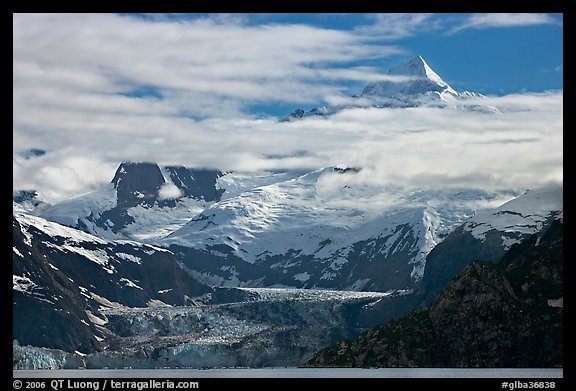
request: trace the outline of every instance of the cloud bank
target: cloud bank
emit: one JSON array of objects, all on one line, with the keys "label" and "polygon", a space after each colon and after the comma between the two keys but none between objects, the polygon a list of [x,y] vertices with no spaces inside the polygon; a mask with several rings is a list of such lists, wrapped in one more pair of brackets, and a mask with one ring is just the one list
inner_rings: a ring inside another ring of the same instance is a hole
[{"label": "cloud bank", "polygon": [[[428,186],[470,186],[492,189],[519,189],[562,181],[563,91],[486,98],[483,102],[500,108],[501,116],[427,108],[407,109],[347,109],[328,118],[309,118],[294,122],[280,122],[274,117],[257,118],[247,113],[247,106],[259,103],[301,105],[327,101],[336,104],[348,101],[339,82],[384,79],[371,67],[343,66],[359,58],[376,59],[401,53],[403,49],[392,44],[375,44],[366,32],[368,28],[394,38],[414,35],[423,21],[431,21],[431,15],[374,16],[374,24],[363,29],[341,31],[296,24],[244,24],[242,18],[200,18],[188,20],[146,19],[114,15],[14,15],[13,45],[13,189],[38,189],[50,203],[81,194],[110,181],[120,161],[146,161],[230,170],[263,170],[285,168],[317,168],[340,164],[364,168],[354,180],[369,184],[417,187]],[[21,154],[34,147],[47,151],[45,155],[27,159]],[[179,196],[171,189],[165,189],[167,198]],[[462,28],[473,28],[473,16]],[[476,26],[489,25],[476,17]]]},{"label": "cloud bank", "polygon": [[459,24],[448,31],[448,34],[453,34],[466,29],[476,29],[499,28],[510,27],[529,26],[549,24],[559,24],[559,21],[547,14],[537,13],[479,13],[477,14],[473,14],[464,21]]}]

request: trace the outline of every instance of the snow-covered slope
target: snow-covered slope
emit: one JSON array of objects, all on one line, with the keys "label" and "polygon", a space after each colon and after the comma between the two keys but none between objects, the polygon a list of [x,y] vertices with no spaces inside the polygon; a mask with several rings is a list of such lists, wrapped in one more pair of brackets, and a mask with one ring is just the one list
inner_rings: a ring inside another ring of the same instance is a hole
[{"label": "snow-covered slope", "polygon": [[[299,242],[302,249],[290,249],[284,254],[259,256],[243,250],[240,242],[237,251],[221,241],[231,234],[249,239],[247,232],[239,232],[230,220],[213,218],[223,229],[211,231],[215,244],[198,242],[199,248],[181,246],[187,239],[192,246],[195,240],[184,236],[171,240],[184,241],[167,249],[130,241],[110,241],[27,214],[20,206],[14,203],[13,270],[14,339],[23,344],[63,349],[70,353],[26,347],[14,349],[14,365],[22,366],[38,354],[62,357],[55,367],[155,367],[160,365],[175,367],[298,365],[321,346],[357,336],[365,328],[405,314],[418,304],[421,296],[410,293],[417,263],[407,261],[428,252],[422,287],[430,289],[429,281],[440,284],[446,277],[444,273],[457,272],[461,260],[489,259],[510,247],[511,242],[545,230],[553,219],[562,219],[563,202],[562,187],[531,190],[497,208],[471,214],[478,201],[495,201],[495,195],[476,190],[457,190],[406,192],[370,188],[354,180],[357,170],[325,169],[298,176],[275,174],[271,175],[226,177],[231,192],[209,208],[220,217],[219,204],[233,217],[250,218],[250,214],[237,213],[260,201],[258,220],[267,222],[253,228],[252,234],[281,240],[299,232],[289,224],[300,213],[308,213],[308,227],[296,226],[308,234],[322,232],[329,224],[376,235],[342,247],[328,242],[318,251],[307,254],[319,239],[309,235]],[[176,259],[194,275],[218,282],[222,285],[336,287],[367,292],[338,292],[321,289],[211,289],[198,283],[181,270]],[[270,247],[282,254],[285,244]],[[268,201],[278,206],[270,208],[263,204]],[[340,238],[354,237],[351,231]],[[189,299],[202,294],[201,301]],[[342,209],[349,213],[339,219]],[[374,286],[381,292],[368,292]],[[463,221],[455,231],[451,229]]]},{"label": "snow-covered slope", "polygon": [[352,338],[367,327],[409,310],[409,291],[379,292],[350,292],[308,289],[304,290],[247,288],[241,289],[211,288],[199,283],[182,270],[171,250],[127,240],[108,240],[28,214],[25,209],[13,203],[13,312],[14,366],[20,368],[136,367],[151,368],[160,366],[181,367],[298,365],[321,347],[343,338]]},{"label": "snow-covered slope", "polygon": [[541,234],[554,220],[563,218],[563,185],[559,185],[538,189],[528,190],[521,195],[495,209],[478,212],[476,215],[453,231],[449,236],[432,250],[426,260],[426,266],[422,286],[427,301],[431,301],[447,282],[465,267],[470,261],[479,260],[497,262],[512,245],[521,241],[534,234]]},{"label": "snow-covered slope", "polygon": [[[365,183],[360,168],[328,167],[312,171],[299,171],[247,173],[210,171],[205,173],[206,181],[199,180],[199,170],[163,167],[150,163],[121,163],[111,184],[101,190],[53,206],[43,213],[43,217],[109,239],[129,239],[171,248],[178,259],[194,277],[207,284],[219,286],[249,286],[262,287],[277,286],[363,290],[412,289],[422,278],[427,254],[452,230],[472,215],[478,208],[478,202],[492,202],[502,196],[472,189],[454,189],[408,192],[403,189],[385,188]],[[175,198],[162,197],[163,189],[173,185]]]},{"label": "snow-covered slope", "polygon": [[185,224],[189,219],[220,198],[224,191],[218,185],[218,178],[225,174],[215,170],[195,169],[179,166],[162,166],[152,163],[138,163],[122,162],[119,167],[111,183],[99,190],[54,205],[43,212],[41,216],[52,221],[88,232],[103,238],[145,240],[162,237]]},{"label": "snow-covered slope", "polygon": [[38,214],[50,207],[50,205],[41,198],[37,191],[33,190],[14,190],[13,193],[13,202],[17,203],[21,208],[31,214]]},{"label": "snow-covered slope", "polygon": [[359,290],[411,289],[422,278],[426,256],[450,231],[470,217],[476,210],[478,201],[494,200],[497,195],[475,190],[420,191],[407,194],[400,189],[386,189],[365,184],[357,180],[358,170],[329,167],[294,177],[287,175],[277,182],[255,188],[221,200],[207,208],[184,226],[157,243],[171,247],[184,265],[200,280],[209,284],[223,286],[269,286],[312,287]]},{"label": "snow-covered slope", "polygon": [[417,56],[406,63],[397,66],[391,69],[388,74],[403,77],[407,80],[399,81],[380,81],[369,83],[364,89],[361,96],[381,100],[388,99],[387,103],[391,105],[395,103],[402,106],[407,105],[420,105],[418,100],[422,100],[422,104],[426,100],[431,101],[436,100],[445,101],[456,98],[460,95],[445,82],[432,70],[421,56]]},{"label": "snow-covered slope", "polygon": [[539,232],[549,223],[551,218],[563,218],[563,196],[562,187],[549,187],[547,188],[528,190],[520,196],[493,210],[481,211],[465,224],[464,229],[468,231],[477,239],[486,241],[486,235],[491,231],[497,231],[502,233],[502,244],[506,250],[513,244],[519,242],[522,237]]},{"label": "snow-covered slope", "polygon": [[98,350],[100,341],[106,337],[106,331],[101,328],[107,321],[100,313],[102,307],[119,306],[144,307],[158,305],[184,305],[197,296],[212,292],[210,287],[198,283],[181,269],[172,253],[166,249],[131,241],[111,241],[28,214],[18,204],[14,204],[13,237],[13,308],[14,336],[20,343],[63,349],[69,351],[80,350],[85,352]]}]

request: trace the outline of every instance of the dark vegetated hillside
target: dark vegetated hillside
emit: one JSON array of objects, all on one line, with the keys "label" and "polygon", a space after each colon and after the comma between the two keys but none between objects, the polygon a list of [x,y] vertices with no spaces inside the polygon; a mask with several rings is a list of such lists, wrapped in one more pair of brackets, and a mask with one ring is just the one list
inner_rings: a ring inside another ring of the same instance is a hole
[{"label": "dark vegetated hillside", "polygon": [[557,367],[563,366],[563,224],[557,219],[541,238],[534,235],[522,243],[514,245],[497,264],[489,262],[474,262],[465,267],[439,294],[428,309],[415,310],[406,316],[371,329],[352,341],[342,341],[317,353],[305,366],[318,367]]}]

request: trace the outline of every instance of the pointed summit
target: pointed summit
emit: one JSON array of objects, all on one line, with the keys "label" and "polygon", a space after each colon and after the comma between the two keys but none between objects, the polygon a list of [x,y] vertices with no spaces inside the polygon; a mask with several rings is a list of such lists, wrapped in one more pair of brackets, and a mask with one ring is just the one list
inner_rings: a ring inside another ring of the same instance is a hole
[{"label": "pointed summit", "polygon": [[393,68],[389,71],[389,75],[393,75],[412,76],[420,78],[427,78],[441,86],[448,86],[448,84],[443,81],[429,66],[423,58],[419,55],[412,59],[408,62],[397,66]]},{"label": "pointed summit", "polygon": [[421,55],[417,55],[409,61],[391,68],[387,74],[380,80],[367,84],[360,95],[355,95],[358,101],[338,106],[327,106],[306,111],[299,109],[285,117],[282,121],[286,122],[293,121],[312,116],[328,116],[347,108],[363,107],[390,108],[407,108],[420,107],[451,108],[465,112],[474,112],[496,114],[500,113],[496,107],[486,104],[481,100],[485,98],[482,94],[466,91],[458,92],[445,82],[428,64]]},{"label": "pointed summit", "polygon": [[407,106],[413,106],[414,100],[429,95],[434,98],[444,100],[446,94],[456,96],[460,95],[445,82],[441,78],[438,74],[434,72],[422,57],[419,55],[409,61],[392,68],[387,74],[391,76],[403,76],[398,81],[388,80],[373,82],[367,85],[363,91],[362,96],[369,97],[398,99],[401,101],[409,103]]}]

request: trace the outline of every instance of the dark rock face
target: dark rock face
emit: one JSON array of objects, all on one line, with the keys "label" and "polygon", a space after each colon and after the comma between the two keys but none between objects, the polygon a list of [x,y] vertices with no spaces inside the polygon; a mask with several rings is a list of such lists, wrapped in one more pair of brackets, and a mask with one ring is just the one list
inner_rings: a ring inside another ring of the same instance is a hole
[{"label": "dark rock face", "polygon": [[37,191],[31,190],[20,190],[13,194],[13,201],[17,203],[21,203],[27,201],[31,201],[35,199],[38,195]]},{"label": "dark rock face", "polygon": [[182,166],[167,166],[166,169],[168,171],[173,182],[179,189],[183,191],[183,196],[198,199],[202,199],[206,201],[219,201],[225,190],[216,188],[217,179],[224,174],[220,171],[207,169],[192,169]]},{"label": "dark rock face", "polygon": [[441,292],[428,310],[416,310],[404,317],[376,327],[363,334],[355,341],[343,341],[334,346],[321,350],[306,366],[381,367],[559,367],[563,365],[563,291],[562,287],[563,265],[563,241],[562,224],[556,220],[540,240],[536,235],[521,244],[512,246],[499,264],[480,262],[474,262],[465,267]]},{"label": "dark rock face", "polygon": [[[156,203],[159,191],[164,182],[164,178],[158,166],[153,163],[137,163],[123,162],[118,168],[112,181],[117,193],[116,207],[106,210],[97,217],[91,215],[87,217],[88,220],[93,221],[99,226],[117,233],[128,225],[134,222],[134,218],[128,214],[128,209],[140,205],[147,207],[151,207]],[[80,222],[78,228],[89,232],[90,230]]]},{"label": "dark rock face", "polygon": [[[156,204],[160,206],[173,206],[174,201],[159,198],[159,191],[166,181],[158,165],[154,163],[143,163],[123,162],[118,168],[112,182],[117,192],[117,207],[133,207],[139,205],[150,207]],[[171,180],[182,192],[182,196],[207,201],[219,201],[225,190],[216,188],[216,180],[224,174],[217,170],[188,168],[183,166],[165,166]]]},{"label": "dark rock face", "polygon": [[[117,198],[115,207],[104,211],[98,215],[91,214],[86,216],[86,220],[93,222],[99,227],[117,233],[135,221],[129,213],[129,209],[138,206],[149,208],[154,206],[165,207],[175,207],[178,202],[178,199],[160,197],[160,189],[167,183],[159,166],[155,163],[139,162],[122,162],[118,168],[111,182],[116,190]],[[165,168],[174,185],[181,191],[182,196],[199,200],[210,201],[219,201],[225,190],[217,188],[217,179],[224,174],[217,170],[188,168],[183,166],[167,166]],[[81,219],[75,227],[87,232],[93,232]]]},{"label": "dark rock face", "polygon": [[160,303],[175,305],[191,304],[193,298],[212,292],[211,288],[201,284],[182,271],[171,252],[149,246],[128,242],[85,241],[71,237],[51,235],[32,225],[24,226],[14,217],[13,226],[13,272],[14,276],[13,305],[13,338],[23,344],[60,349],[71,352],[78,350],[85,353],[98,350],[100,346],[95,336],[102,337],[103,330],[95,325],[88,315],[87,310],[99,318],[99,306],[105,301],[132,307],[144,307]]},{"label": "dark rock face", "polygon": [[13,290],[12,298],[13,304],[13,338],[23,344],[53,348],[66,348],[71,351],[77,350],[85,352],[95,351],[99,349],[99,344],[94,335],[101,335],[99,331],[91,324],[85,311],[89,308],[77,285],[70,280],[63,272],[50,266],[50,261],[37,246],[28,247],[25,243],[25,238],[19,223],[15,218],[13,224],[13,246],[18,252],[13,254],[13,276],[25,276],[34,283],[26,293],[17,289]]},{"label": "dark rock face", "polygon": [[164,183],[164,178],[157,164],[151,163],[135,163],[123,162],[119,167],[112,181],[117,192],[117,207],[132,207],[137,205],[152,206],[157,199],[159,190]]},{"label": "dark rock face", "polygon": [[481,260],[491,262],[497,262],[506,252],[502,244],[501,234],[494,230],[487,233],[484,241],[475,238],[470,232],[465,230],[463,224],[445,238],[446,239],[433,248],[426,258],[426,264],[421,289],[423,291],[426,304],[429,305],[443,287],[472,261]]},{"label": "dark rock face", "polygon": [[305,113],[306,112],[302,109],[300,108],[298,109],[297,109],[281,120],[281,122],[288,122],[295,119],[300,119],[304,117]]},{"label": "dark rock face", "polygon": [[[504,232],[493,229],[487,232],[483,240],[474,237],[464,224],[451,233],[429,253],[426,259],[425,270],[420,289],[425,305],[429,305],[445,285],[471,262],[479,260],[497,263],[505,255],[506,251],[503,241]],[[519,232],[506,232],[505,235],[508,240],[513,239],[521,241],[529,239],[530,235]],[[537,235],[542,235],[554,221],[555,212],[549,216],[548,220]]]}]

